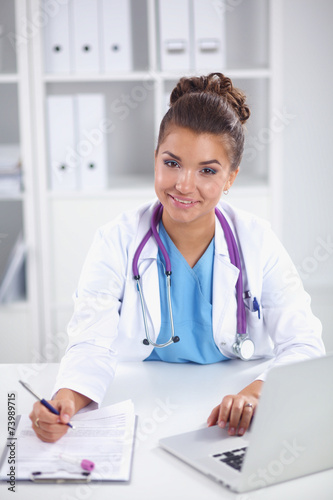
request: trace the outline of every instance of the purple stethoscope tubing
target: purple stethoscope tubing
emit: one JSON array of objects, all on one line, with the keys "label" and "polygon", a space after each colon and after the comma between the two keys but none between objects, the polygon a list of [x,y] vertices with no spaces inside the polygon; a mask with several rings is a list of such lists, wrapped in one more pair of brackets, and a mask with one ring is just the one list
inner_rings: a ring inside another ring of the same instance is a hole
[{"label": "purple stethoscope tubing", "polygon": [[[241,264],[239,252],[235,237],[225,217],[219,209],[215,208],[215,213],[221,224],[225,236],[230,259],[231,263],[238,268],[239,272],[238,278],[236,283],[237,307],[237,333],[240,335],[246,335],[246,315],[245,306],[243,300],[243,282]],[[171,275],[171,263],[166,250],[160,238],[157,230],[157,226],[162,217],[163,207],[160,203],[154,209],[151,220],[151,226],[138,247],[134,255],[132,266],[133,274],[138,284],[139,283],[140,277],[138,270],[138,261],[144,247],[152,235],[154,237],[162,253],[165,260],[166,272],[167,277]]]},{"label": "purple stethoscope tubing", "polygon": [[138,266],[138,261],[142,251],[147,242],[153,235],[162,253],[165,260],[166,269],[166,273],[171,274],[171,263],[169,257],[165,248],[161,240],[157,230],[157,226],[162,216],[163,208],[162,204],[158,204],[155,208],[152,215],[151,222],[151,226],[138,247],[136,251],[134,256],[132,265],[133,273],[135,280],[138,275],[139,277]]},{"label": "purple stethoscope tubing", "polygon": [[235,237],[226,219],[220,210],[215,207],[215,213],[220,222],[223,229],[227,244],[230,260],[232,264],[238,268],[239,272],[238,278],[236,283],[237,301],[237,333],[240,335],[246,335],[246,315],[245,306],[243,300],[243,281],[240,257],[238,248]]}]

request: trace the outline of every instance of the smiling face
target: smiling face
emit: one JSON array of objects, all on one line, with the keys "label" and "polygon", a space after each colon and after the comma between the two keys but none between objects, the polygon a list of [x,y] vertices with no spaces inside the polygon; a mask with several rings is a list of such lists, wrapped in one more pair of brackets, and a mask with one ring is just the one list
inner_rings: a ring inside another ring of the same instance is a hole
[{"label": "smiling face", "polygon": [[203,224],[212,223],[215,217],[214,210],[220,199],[223,191],[229,189],[237,175],[238,170],[231,172],[230,165],[225,146],[218,136],[204,133],[198,134],[187,128],[173,126],[160,145],[158,150],[155,154],[155,191],[164,208],[163,213],[163,223],[190,223]]}]

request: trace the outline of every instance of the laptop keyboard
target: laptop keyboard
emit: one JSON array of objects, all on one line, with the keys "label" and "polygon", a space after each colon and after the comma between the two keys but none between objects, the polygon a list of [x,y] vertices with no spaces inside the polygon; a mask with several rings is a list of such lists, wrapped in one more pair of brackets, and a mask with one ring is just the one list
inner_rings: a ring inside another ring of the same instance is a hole
[{"label": "laptop keyboard", "polygon": [[223,462],[232,467],[236,470],[240,471],[242,466],[247,448],[248,447],[244,447],[242,448],[241,448],[225,452],[212,455],[212,457],[219,461]]}]

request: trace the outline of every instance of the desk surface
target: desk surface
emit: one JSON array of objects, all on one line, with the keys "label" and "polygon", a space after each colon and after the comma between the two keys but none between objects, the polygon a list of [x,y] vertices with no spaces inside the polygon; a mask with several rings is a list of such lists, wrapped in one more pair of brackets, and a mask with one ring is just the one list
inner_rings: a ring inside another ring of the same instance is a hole
[{"label": "desk surface", "polygon": [[[245,363],[237,360],[203,366],[188,364],[172,364],[157,362],[123,363],[118,366],[116,377],[105,398],[103,405],[112,404],[129,398],[133,400],[138,419],[138,426],[131,483],[127,484],[107,484],[93,483],[89,485],[38,485],[16,482],[16,490],[14,494],[8,491],[6,482],[0,484],[0,499],[13,498],[17,500],[43,499],[52,500],[124,499],[129,500],[200,499],[273,500],[277,499],[292,500],[328,500],[332,499],[333,483],[333,470],[323,472],[245,494],[234,494],[160,448],[157,441],[162,437],[203,427],[211,410],[226,394],[237,392],[249,383],[262,372],[266,363],[253,361]],[[7,393],[16,392],[16,404],[17,414],[30,413],[34,400],[18,382],[19,378],[27,381],[36,391],[46,398],[50,395],[58,368],[57,364],[8,365],[0,365],[0,444],[2,449],[6,441],[7,421]]]}]

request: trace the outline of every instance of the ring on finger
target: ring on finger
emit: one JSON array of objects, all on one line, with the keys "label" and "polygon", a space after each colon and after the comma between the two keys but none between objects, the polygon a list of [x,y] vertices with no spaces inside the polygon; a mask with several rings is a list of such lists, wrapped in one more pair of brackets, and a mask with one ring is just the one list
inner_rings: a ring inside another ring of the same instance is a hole
[{"label": "ring on finger", "polygon": [[35,425],[38,429],[40,427],[39,424],[39,418],[37,417],[35,421]]},{"label": "ring on finger", "polygon": [[244,408],[247,407],[253,408],[253,405],[250,403],[246,403],[244,406]]}]

